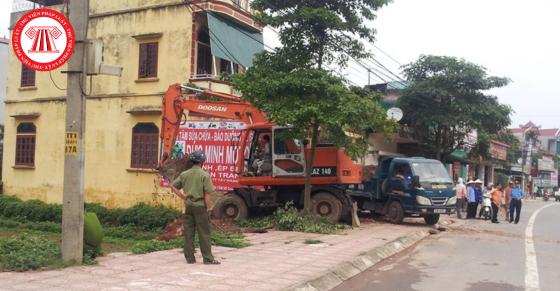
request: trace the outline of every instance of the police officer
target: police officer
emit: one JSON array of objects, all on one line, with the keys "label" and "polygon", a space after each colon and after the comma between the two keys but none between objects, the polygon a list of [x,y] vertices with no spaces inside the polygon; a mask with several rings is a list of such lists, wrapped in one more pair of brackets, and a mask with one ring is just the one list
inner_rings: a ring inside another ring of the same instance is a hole
[{"label": "police officer", "polygon": [[[205,153],[201,151],[193,151],[190,155],[189,160],[194,164],[192,168],[181,173],[179,177],[171,184],[171,188],[174,193],[185,200],[185,231],[184,254],[188,264],[192,264],[196,262],[194,255],[195,235],[195,226],[199,236],[200,248],[204,264],[221,264],[214,257],[211,251],[211,233],[210,220],[211,194],[214,190],[210,175],[201,168],[206,159]],[[178,189],[183,188],[184,196]]]}]

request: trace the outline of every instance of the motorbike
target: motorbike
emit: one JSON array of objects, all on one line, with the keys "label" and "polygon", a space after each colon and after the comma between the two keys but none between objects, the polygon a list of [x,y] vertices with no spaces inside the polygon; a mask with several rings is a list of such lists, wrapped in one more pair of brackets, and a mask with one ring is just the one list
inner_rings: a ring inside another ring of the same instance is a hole
[{"label": "motorbike", "polygon": [[481,205],[482,209],[481,210],[485,220],[490,219],[491,219],[492,211],[491,205],[492,203],[491,199],[489,198],[487,193],[484,193],[482,197],[482,200]]},{"label": "motorbike", "polygon": [[549,198],[549,192],[548,191],[544,193],[543,197],[543,201],[547,202]]}]

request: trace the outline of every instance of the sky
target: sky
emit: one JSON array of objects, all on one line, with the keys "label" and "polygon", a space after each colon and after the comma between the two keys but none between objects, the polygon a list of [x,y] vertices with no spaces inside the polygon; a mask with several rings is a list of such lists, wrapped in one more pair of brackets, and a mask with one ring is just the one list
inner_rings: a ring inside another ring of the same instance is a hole
[{"label": "sky", "polygon": [[[394,74],[400,76],[400,65],[408,64],[417,60],[421,54],[458,57],[487,68],[489,76],[509,77],[512,81],[507,87],[492,90],[487,93],[498,97],[501,103],[510,105],[515,112],[511,117],[512,121],[510,128],[517,127],[530,121],[545,128],[560,128],[560,91],[557,85],[560,81],[560,1],[556,0],[535,0],[531,1],[507,0],[395,0],[375,13],[378,17],[370,25],[377,30],[376,43],[368,45],[377,60]],[[9,36],[8,29],[12,0],[0,0],[0,36]],[[348,77],[354,84],[362,86],[368,83],[367,71],[354,62],[347,71]],[[276,42],[274,32],[265,29],[265,44],[273,46]],[[385,82],[370,73],[370,84]]]}]

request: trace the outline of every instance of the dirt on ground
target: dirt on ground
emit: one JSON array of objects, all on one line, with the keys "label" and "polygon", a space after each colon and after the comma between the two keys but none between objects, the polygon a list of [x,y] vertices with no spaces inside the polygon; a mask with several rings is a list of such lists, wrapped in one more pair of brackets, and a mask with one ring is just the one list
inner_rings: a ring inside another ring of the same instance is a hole
[{"label": "dirt on ground", "polygon": [[370,165],[362,167],[362,180],[369,180],[374,176],[377,166]]},{"label": "dirt on ground", "polygon": [[[276,225],[273,225],[263,228],[258,229],[254,228],[243,228],[235,225],[235,221],[227,221],[216,219],[211,219],[211,224],[212,230],[218,233],[230,232],[245,233],[262,233],[267,232],[267,230],[274,227]],[[156,237],[156,240],[161,240],[168,241],[174,239],[183,237],[184,225],[184,216],[182,213],[181,216],[166,226],[162,234]],[[359,213],[360,221],[362,225],[369,224],[374,224],[383,223],[379,217],[368,212]]]}]

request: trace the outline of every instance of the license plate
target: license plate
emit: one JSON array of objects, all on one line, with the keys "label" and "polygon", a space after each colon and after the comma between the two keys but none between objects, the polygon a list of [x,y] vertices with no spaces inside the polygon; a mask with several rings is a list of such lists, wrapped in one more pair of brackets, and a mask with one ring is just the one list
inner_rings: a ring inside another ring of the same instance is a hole
[{"label": "license plate", "polygon": [[434,209],[434,213],[446,213],[446,209]]}]

